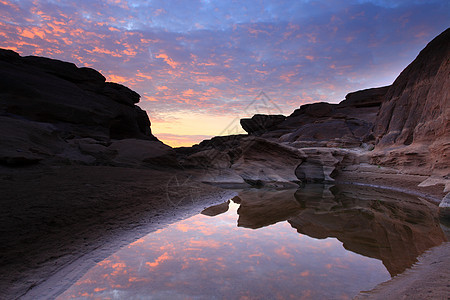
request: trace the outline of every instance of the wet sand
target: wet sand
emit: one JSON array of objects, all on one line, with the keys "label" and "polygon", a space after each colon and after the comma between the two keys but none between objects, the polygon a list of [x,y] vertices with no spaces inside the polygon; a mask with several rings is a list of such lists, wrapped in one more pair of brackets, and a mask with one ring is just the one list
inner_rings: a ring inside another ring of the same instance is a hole
[{"label": "wet sand", "polygon": [[[201,212],[205,208],[230,199],[235,193],[192,181],[188,174],[178,170],[166,171],[95,166],[65,166],[15,169],[0,168],[1,207],[0,214],[0,299],[52,299],[61,293],[98,262],[115,252],[120,248],[151,232],[174,222]],[[427,252],[416,267],[393,279],[380,285],[370,292],[363,293],[357,296],[372,299],[449,299],[450,246],[446,243]],[[442,187],[433,187],[416,191],[430,195],[437,200],[442,193]],[[410,187],[413,182],[420,182],[421,178],[416,178],[410,182],[397,178],[398,183],[402,189]],[[396,182],[389,179],[390,186],[394,186]]]}]

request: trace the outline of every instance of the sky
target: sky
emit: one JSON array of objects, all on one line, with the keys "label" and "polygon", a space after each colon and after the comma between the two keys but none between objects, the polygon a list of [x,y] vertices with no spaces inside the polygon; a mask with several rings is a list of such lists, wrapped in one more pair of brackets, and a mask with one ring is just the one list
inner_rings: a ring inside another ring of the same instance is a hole
[{"label": "sky", "polygon": [[351,91],[391,84],[402,70],[412,61],[426,44],[450,25],[450,1],[384,0],[313,1],[309,0],[286,1],[256,0],[251,1],[177,0],[0,0],[0,48],[12,49],[22,55],[37,55],[73,62],[80,67],[91,67],[99,71],[110,81],[125,85],[141,94],[140,107],[147,111],[151,121],[154,135],[171,146],[188,146],[217,135],[243,133],[238,119],[258,113],[288,115],[303,104],[322,101],[338,103]]}]

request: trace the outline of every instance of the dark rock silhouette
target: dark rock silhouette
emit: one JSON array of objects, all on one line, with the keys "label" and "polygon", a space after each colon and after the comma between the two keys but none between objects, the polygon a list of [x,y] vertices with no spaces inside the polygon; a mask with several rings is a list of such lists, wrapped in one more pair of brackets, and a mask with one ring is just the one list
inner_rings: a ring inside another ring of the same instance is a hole
[{"label": "dark rock silhouette", "polygon": [[273,128],[278,124],[284,121],[286,117],[282,115],[271,115],[256,114],[252,118],[242,119],[241,118],[240,123],[243,129],[250,134],[255,135],[260,135],[266,132],[271,130]]},{"label": "dark rock silhouette", "polygon": [[[136,106],[140,98],[139,94],[122,85],[105,81],[105,77],[91,68],[78,68],[75,64],[47,58],[31,56],[21,57],[13,51],[0,49],[0,87],[2,94],[0,101],[0,121],[2,138],[1,142],[0,163],[8,165],[23,165],[41,162],[61,163],[145,166],[155,164],[159,164],[158,160],[176,165],[174,152],[155,138],[151,132],[150,121],[145,111]],[[129,147],[137,146],[142,147],[138,155],[139,159],[124,161],[119,154],[120,150],[115,140],[129,141]]]}]

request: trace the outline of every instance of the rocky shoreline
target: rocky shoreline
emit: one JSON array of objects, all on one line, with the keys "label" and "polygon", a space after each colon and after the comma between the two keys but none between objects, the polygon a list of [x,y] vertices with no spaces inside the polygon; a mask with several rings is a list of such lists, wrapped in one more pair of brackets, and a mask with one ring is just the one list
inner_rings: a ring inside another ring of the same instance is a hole
[{"label": "rocky shoreline", "polygon": [[[240,121],[247,134],[212,138],[192,147],[174,149],[162,143],[152,134],[150,121],[146,113],[137,106],[140,96],[126,87],[106,81],[102,74],[92,69],[77,67],[70,63],[39,57],[21,57],[11,50],[0,50],[0,85],[2,92],[0,103],[0,183],[2,193],[1,228],[0,297],[32,299],[59,293],[50,286],[69,284],[79,275],[71,273],[80,262],[82,271],[109,253],[148,232],[199,211],[230,196],[230,192],[214,186],[241,186],[245,187],[294,188],[306,183],[346,183],[372,185],[416,194],[439,205],[444,219],[448,214],[450,195],[450,111],[448,92],[450,85],[450,28],[427,45],[391,86],[369,89],[348,94],[340,104],[318,103],[303,105],[289,116],[257,115]],[[419,267],[404,275],[405,279],[420,273],[427,277],[433,270],[449,279],[441,266],[448,266],[448,260],[442,259],[440,264],[433,264],[433,257],[449,257],[447,243],[427,254]],[[373,292],[374,297],[394,286],[404,284],[395,279],[392,284],[382,285]],[[435,287],[437,295],[448,290],[448,284],[440,281]],[[431,275],[422,282],[437,278]],[[111,245],[104,251],[103,244]],[[406,289],[400,297],[407,295]]]}]

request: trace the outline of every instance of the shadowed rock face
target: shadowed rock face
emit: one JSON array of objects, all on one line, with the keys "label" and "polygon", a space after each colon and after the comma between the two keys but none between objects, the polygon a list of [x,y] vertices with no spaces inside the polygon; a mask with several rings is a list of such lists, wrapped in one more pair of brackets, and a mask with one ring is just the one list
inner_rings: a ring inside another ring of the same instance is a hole
[{"label": "shadowed rock face", "polygon": [[416,58],[397,78],[388,91],[374,126],[374,134],[377,139],[376,152],[374,162],[382,165],[399,166],[409,169],[414,169],[418,172],[425,173],[433,173],[439,175],[448,175],[450,163],[450,100],[448,92],[450,88],[450,29],[447,29],[427,45]]},{"label": "shadowed rock face", "polygon": [[282,115],[268,115],[256,114],[252,118],[240,119],[240,123],[243,129],[250,134],[255,135],[261,135],[261,134],[271,130],[273,128],[278,124],[284,121],[286,117]]},{"label": "shadowed rock face", "polygon": [[[21,57],[13,51],[0,49],[0,132],[2,136],[0,156],[0,163],[12,166],[41,162],[80,164],[98,164],[127,165],[120,156],[116,158],[119,147],[109,147],[114,140],[131,141],[130,147],[137,144],[136,140],[142,140],[138,145],[147,149],[135,150],[140,158],[149,160],[161,155],[173,161],[175,157],[172,150],[157,140],[151,133],[150,121],[145,111],[136,106],[140,98],[139,94],[120,84],[105,82],[105,77],[95,70],[88,68],[78,68],[75,64],[47,58],[30,56]],[[144,166],[145,162],[132,158],[130,166]],[[152,153],[153,148],[156,152]]]},{"label": "shadowed rock face", "polygon": [[386,191],[368,187],[348,186],[335,186],[331,188],[333,195],[328,194],[324,197],[312,197],[300,189],[296,194],[297,199],[304,209],[294,217],[287,220],[300,233],[320,239],[334,237],[341,241],[346,249],[370,257],[381,259],[392,276],[399,274],[416,262],[416,258],[426,250],[445,241],[445,237],[439,225],[438,216],[436,207],[422,200],[397,192],[386,193]]}]

